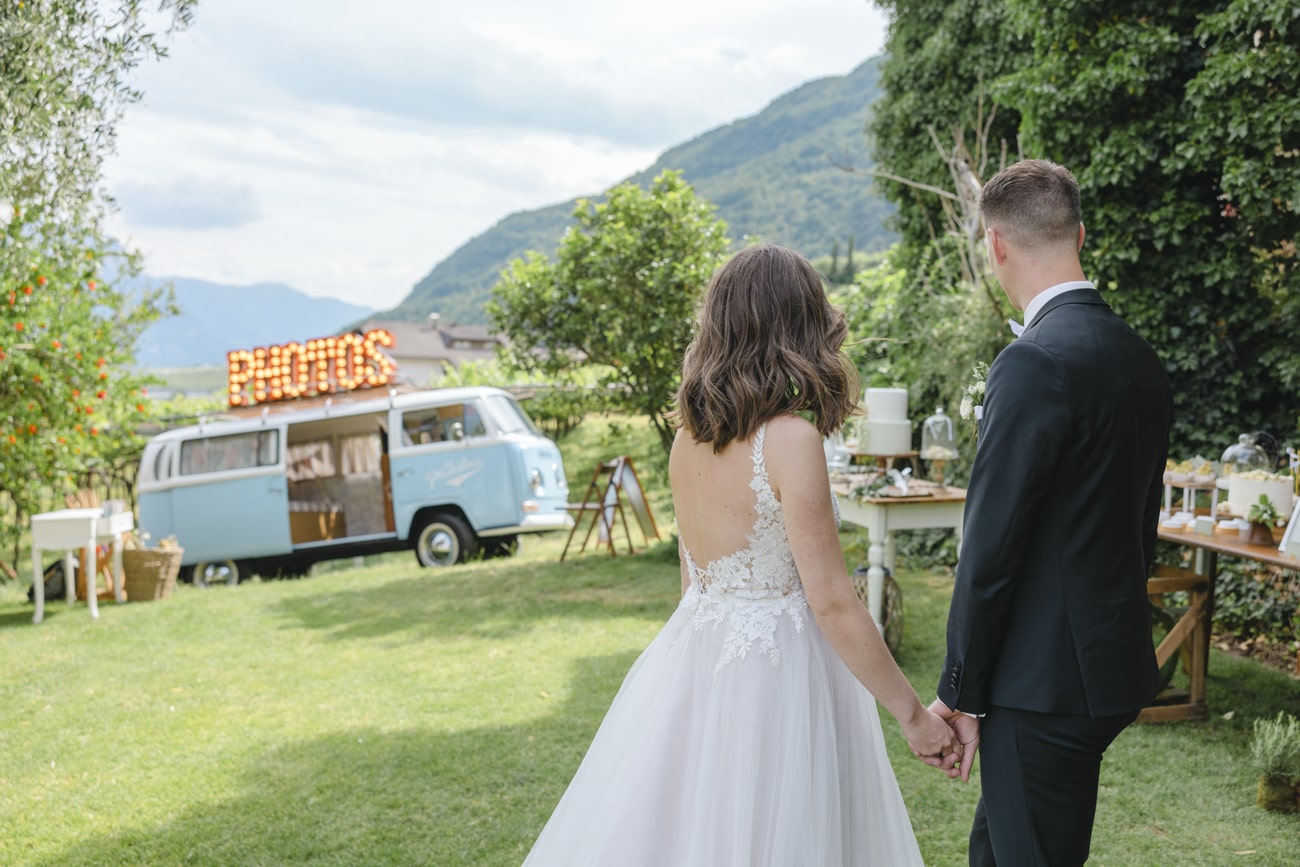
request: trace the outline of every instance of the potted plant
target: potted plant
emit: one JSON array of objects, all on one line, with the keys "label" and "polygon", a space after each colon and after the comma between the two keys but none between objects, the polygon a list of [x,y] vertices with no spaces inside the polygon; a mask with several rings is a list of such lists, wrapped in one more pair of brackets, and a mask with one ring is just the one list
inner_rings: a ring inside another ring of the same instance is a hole
[{"label": "potted plant", "polygon": [[1256,804],[1266,809],[1281,812],[1295,812],[1300,810],[1300,797],[1297,793],[1297,783],[1300,779],[1300,720],[1281,711],[1276,719],[1259,719],[1254,722],[1251,750],[1252,758],[1259,773]]},{"label": "potted plant", "polygon": [[1247,515],[1251,528],[1247,541],[1254,544],[1272,545],[1274,543],[1272,531],[1277,522],[1279,515],[1277,510],[1270,499],[1265,494],[1261,494],[1258,501],[1250,506]]}]

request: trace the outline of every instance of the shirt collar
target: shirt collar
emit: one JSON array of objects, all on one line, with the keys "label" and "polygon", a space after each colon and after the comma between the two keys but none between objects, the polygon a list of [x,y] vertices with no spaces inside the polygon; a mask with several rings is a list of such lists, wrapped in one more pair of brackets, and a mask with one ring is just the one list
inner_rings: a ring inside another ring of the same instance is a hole
[{"label": "shirt collar", "polygon": [[1066,292],[1081,289],[1089,289],[1096,288],[1090,280],[1064,282],[1050,287],[1041,292],[1032,299],[1024,310],[1024,327],[1029,327],[1045,305],[1054,298]]}]

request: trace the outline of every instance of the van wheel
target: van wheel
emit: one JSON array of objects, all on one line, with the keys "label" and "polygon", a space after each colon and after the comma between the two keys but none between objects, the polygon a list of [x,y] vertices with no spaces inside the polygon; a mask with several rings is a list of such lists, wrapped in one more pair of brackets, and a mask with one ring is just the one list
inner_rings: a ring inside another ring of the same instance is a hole
[{"label": "van wheel", "polygon": [[234,560],[221,560],[197,563],[192,568],[192,583],[198,587],[206,587],[218,584],[225,584],[232,587],[239,583],[241,576],[240,565]]},{"label": "van wheel", "polygon": [[416,537],[415,552],[417,559],[422,566],[427,567],[449,566],[468,558],[475,552],[476,540],[472,532],[461,519],[449,514],[443,514],[435,516],[423,525]]}]

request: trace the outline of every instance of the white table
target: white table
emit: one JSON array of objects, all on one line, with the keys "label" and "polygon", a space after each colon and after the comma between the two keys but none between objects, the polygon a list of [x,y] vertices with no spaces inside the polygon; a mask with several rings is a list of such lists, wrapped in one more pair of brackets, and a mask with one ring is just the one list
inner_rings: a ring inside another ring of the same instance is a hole
[{"label": "white table", "polygon": [[875,497],[864,499],[836,491],[842,520],[866,528],[868,535],[868,607],[878,627],[882,626],[884,570],[894,571],[896,563],[896,548],[893,535],[894,531],[930,528],[952,528],[956,530],[958,550],[961,544],[962,522],[966,492],[963,488],[947,487],[943,492],[935,495],[907,497]]},{"label": "white table", "polygon": [[88,608],[92,619],[98,618],[96,546],[100,541],[111,541],[116,602],[125,602],[122,568],[122,536],[134,528],[133,515],[129,512],[105,516],[99,507],[60,510],[34,515],[31,520],[34,603],[35,607],[33,623],[41,623],[44,615],[44,581],[41,552],[48,550],[64,551],[64,571],[67,603],[75,603],[75,572],[72,564],[74,550],[86,550],[86,562],[81,564],[85,577]]}]

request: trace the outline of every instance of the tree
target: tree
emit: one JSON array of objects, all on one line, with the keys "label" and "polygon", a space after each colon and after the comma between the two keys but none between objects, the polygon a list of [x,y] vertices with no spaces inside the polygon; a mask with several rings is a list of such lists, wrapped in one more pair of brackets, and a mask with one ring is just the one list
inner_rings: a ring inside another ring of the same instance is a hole
[{"label": "tree", "polygon": [[[1006,144],[1007,160],[1041,156],[1071,167],[1080,181],[1087,233],[1083,265],[1108,300],[1164,358],[1176,393],[1172,451],[1215,455],[1239,431],[1264,429],[1283,439],[1300,432],[1300,355],[1294,348],[1300,313],[1300,281],[1295,246],[1300,227],[1300,8],[1288,0],[1198,0],[1177,4],[1104,0],[1005,0],[991,2],[923,3],[880,3],[894,13],[882,82],[886,90],[871,126],[878,170],[932,187],[898,184],[884,187],[897,205],[901,241],[890,259],[905,276],[908,305],[890,314],[890,342],[865,362],[870,370],[922,372],[918,386],[953,394],[969,375],[968,355],[983,344],[990,357],[1007,340],[998,315],[970,307],[980,291],[954,263],[955,239],[944,234],[941,191],[953,189],[934,141],[961,127],[957,143],[982,125],[972,119],[994,114],[987,145]],[[939,365],[920,358],[938,347],[953,360],[949,386],[938,386]],[[878,274],[864,286],[891,285]],[[870,293],[854,303],[877,303]]]},{"label": "tree", "polygon": [[998,100],[1021,111],[1024,152],[1062,162],[1076,172],[1084,199],[1090,272],[1110,302],[1152,343],[1169,368],[1175,395],[1173,447],[1176,452],[1214,454],[1239,431],[1263,429],[1283,438],[1295,434],[1300,416],[1300,353],[1295,352],[1300,278],[1294,245],[1300,226],[1300,9],[1290,0],[1200,0],[1188,3],[1009,0],[1021,32],[1032,34],[1034,61],[994,86]]},{"label": "tree", "polygon": [[681,360],[692,331],[696,302],[728,246],[725,223],[715,217],[715,207],[697,197],[678,172],[666,171],[654,179],[648,191],[627,183],[609,190],[603,202],[580,201],[573,214],[575,223],[562,238],[554,261],[535,251],[511,262],[494,289],[487,313],[494,328],[510,337],[504,360],[522,371],[561,379],[588,365],[599,369],[598,382],[619,409],[651,419],[667,451],[674,435],[666,416],[679,380]]},{"label": "tree", "polygon": [[913,184],[878,179],[874,182],[897,208],[892,222],[902,238],[893,256],[917,279],[932,280],[942,289],[955,287],[962,279],[960,271],[945,261],[943,201],[917,184],[950,189],[952,176],[944,155],[950,141],[974,153],[978,146],[965,136],[983,136],[992,150],[983,156],[995,166],[1017,152],[1018,112],[992,103],[987,96],[987,84],[1026,63],[1030,45],[1007,26],[1006,0],[924,0],[904,3],[897,0],[875,0],[892,16],[881,75],[882,96],[874,105],[868,131],[877,168]]},{"label": "tree", "polygon": [[[144,59],[165,54],[145,24],[140,0],[121,0],[111,5],[93,0],[36,0],[7,4],[0,14],[0,265],[0,487],[19,509],[19,520],[3,529],[12,541],[24,523],[20,518],[50,503],[95,461],[115,460],[123,450],[137,447],[132,431],[146,410],[142,376],[132,371],[134,348],[144,327],[161,313],[165,304],[158,294],[133,295],[116,287],[138,271],[138,257],[114,245],[102,226],[110,202],[101,185],[103,159],[112,151],[115,126],[126,106],[141,96],[126,83],[129,71]],[[174,28],[187,24],[195,0],[163,0]]]}]

